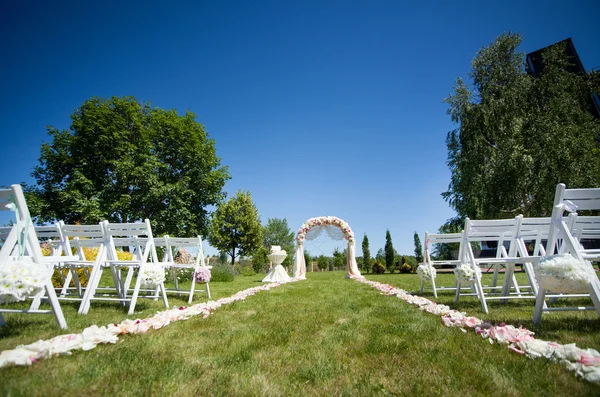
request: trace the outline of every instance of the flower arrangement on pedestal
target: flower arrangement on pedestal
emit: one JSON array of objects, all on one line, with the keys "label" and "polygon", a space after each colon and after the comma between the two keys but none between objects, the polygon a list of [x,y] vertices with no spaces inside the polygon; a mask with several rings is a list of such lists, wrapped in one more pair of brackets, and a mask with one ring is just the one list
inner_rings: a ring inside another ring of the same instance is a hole
[{"label": "flower arrangement on pedestal", "polygon": [[160,265],[148,264],[145,268],[143,272],[140,276],[141,278],[141,288],[147,288],[149,289],[154,288],[165,281],[165,274],[164,267]]},{"label": "flower arrangement on pedestal", "polygon": [[541,259],[534,267],[535,274],[540,287],[552,292],[559,293],[583,293],[588,291],[588,285],[596,276],[593,269],[588,263],[576,259],[569,254],[562,254]]},{"label": "flower arrangement on pedestal", "polygon": [[474,284],[477,280],[481,280],[482,275],[479,267],[474,267],[467,263],[462,263],[457,266],[454,270],[455,275],[460,284],[466,285],[470,285]]},{"label": "flower arrangement on pedestal", "polygon": [[430,281],[435,279],[437,273],[436,269],[432,266],[426,265],[428,264],[421,263],[417,268],[417,273],[419,277],[422,281]]},{"label": "flower arrangement on pedestal", "polygon": [[319,226],[333,226],[337,227],[344,233],[344,237],[350,242],[354,242],[354,235],[352,230],[348,224],[344,221],[336,217],[332,216],[325,216],[319,217],[312,218],[303,223],[298,231],[296,239],[299,245],[304,241],[306,234],[312,227]]},{"label": "flower arrangement on pedestal", "polygon": [[0,265],[0,303],[6,303],[23,301],[29,297],[33,297],[43,289],[49,276],[47,268],[43,265],[37,264],[26,258],[22,258],[17,260]]},{"label": "flower arrangement on pedestal", "polygon": [[198,283],[207,283],[210,281],[211,277],[211,272],[209,268],[207,267],[201,267],[196,270],[194,274],[195,280]]}]

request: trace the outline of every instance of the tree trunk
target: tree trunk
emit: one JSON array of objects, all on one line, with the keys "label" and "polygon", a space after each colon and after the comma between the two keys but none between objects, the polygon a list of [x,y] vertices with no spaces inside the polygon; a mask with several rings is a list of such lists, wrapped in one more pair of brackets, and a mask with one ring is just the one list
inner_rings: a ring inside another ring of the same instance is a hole
[{"label": "tree trunk", "polygon": [[231,265],[233,270],[234,267],[235,261],[235,246],[232,250],[231,261],[232,259]]}]

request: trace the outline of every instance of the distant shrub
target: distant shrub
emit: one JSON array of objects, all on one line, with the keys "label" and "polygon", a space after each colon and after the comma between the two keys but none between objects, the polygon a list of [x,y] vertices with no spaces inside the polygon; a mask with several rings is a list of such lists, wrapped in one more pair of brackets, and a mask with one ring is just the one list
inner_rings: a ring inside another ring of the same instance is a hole
[{"label": "distant shrub", "polygon": [[225,264],[221,265],[214,265],[211,271],[212,275],[211,282],[232,282],[234,279],[234,275],[233,271],[229,265]]},{"label": "distant shrub", "polygon": [[381,274],[385,273],[386,270],[385,265],[380,262],[378,261],[380,260],[374,260],[372,266],[372,272],[375,274]]},{"label": "distant shrub", "polygon": [[234,266],[234,275],[238,275],[242,273],[243,270],[241,265],[238,263],[237,262]]},{"label": "distant shrub", "polygon": [[399,269],[400,273],[409,273],[412,271],[413,267],[407,262],[403,264],[402,264]]},{"label": "distant shrub", "polygon": [[243,267],[243,269],[241,273],[242,276],[253,276],[256,274],[254,270],[251,266],[245,266],[247,267]]}]

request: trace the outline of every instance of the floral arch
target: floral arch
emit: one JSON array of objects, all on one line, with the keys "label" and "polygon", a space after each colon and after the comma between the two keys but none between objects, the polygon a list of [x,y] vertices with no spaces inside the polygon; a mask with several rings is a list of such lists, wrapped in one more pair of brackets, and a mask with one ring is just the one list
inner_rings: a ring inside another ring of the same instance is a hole
[{"label": "floral arch", "polygon": [[296,249],[294,267],[294,278],[300,280],[306,279],[306,265],[304,255],[304,240],[314,240],[325,231],[332,239],[337,240],[347,239],[348,245],[348,250],[347,267],[348,273],[347,277],[363,277],[358,269],[355,257],[355,241],[353,231],[345,221],[333,216],[320,217],[312,218],[303,223],[298,232],[296,238]]}]

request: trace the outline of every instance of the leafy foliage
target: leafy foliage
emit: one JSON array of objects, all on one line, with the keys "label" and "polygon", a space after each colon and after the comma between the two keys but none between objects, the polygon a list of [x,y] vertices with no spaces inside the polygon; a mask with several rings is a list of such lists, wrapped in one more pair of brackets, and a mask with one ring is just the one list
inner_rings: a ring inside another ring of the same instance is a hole
[{"label": "leafy foliage", "polygon": [[230,178],[227,167],[220,167],[220,158],[216,157],[215,145],[191,111],[180,117],[176,111],[150,107],[150,103],[140,104],[134,97],[103,99],[95,97],[86,101],[71,116],[70,130],[59,130],[53,127],[47,127],[52,142],[42,144],[39,162],[32,174],[38,185],[26,187],[26,195],[32,216],[39,222],[51,222],[59,219],[69,223],[93,224],[105,219],[115,222],[130,222],[150,218],[156,235],[168,233],[182,236],[205,235],[208,230],[209,213],[206,207],[220,203],[226,197],[222,189],[226,180]]},{"label": "leafy foliage", "polygon": [[371,270],[372,264],[372,259],[370,255],[369,241],[367,236],[365,232],[362,243],[363,258],[363,262],[362,269],[366,271],[367,273]]},{"label": "leafy foliage", "polygon": [[211,282],[230,282],[234,281],[234,272],[231,266],[225,264],[223,265],[218,265],[214,266],[211,270]]},{"label": "leafy foliage", "polygon": [[372,268],[372,272],[375,274],[381,274],[385,273],[386,267],[377,259],[373,261]]},{"label": "leafy foliage", "polygon": [[523,54],[516,51],[522,40],[520,34],[502,34],[491,45],[480,50],[473,61],[469,76],[473,82],[472,90],[460,77],[456,82],[453,94],[445,100],[449,107],[448,113],[459,127],[447,134],[448,164],[452,174],[448,190],[441,195],[456,211],[460,220],[467,216],[476,219],[509,218],[521,213],[527,216],[550,216],[555,187],[560,181],[570,188],[600,186],[600,153],[599,149],[600,125],[589,112],[589,102],[593,88],[590,78],[566,71],[568,60],[563,47],[553,46],[543,53],[544,71],[537,79],[525,73]]},{"label": "leafy foliage", "polygon": [[414,241],[415,249],[414,254],[415,252],[415,258],[418,263],[423,262],[423,248],[418,234],[415,230],[414,235]]},{"label": "leafy foliage", "polygon": [[[450,260],[455,259],[453,253],[456,252],[457,257],[460,246],[460,243],[449,243],[447,244],[435,244],[432,250],[432,254],[436,260]],[[458,233],[462,231],[463,225],[459,218],[452,218],[439,228],[439,233],[447,234],[452,233]]]},{"label": "leafy foliage", "polygon": [[345,267],[347,262],[346,258],[348,258],[336,248],[334,251],[333,256],[333,260],[331,263],[333,267],[333,268],[338,269]]},{"label": "leafy foliage", "polygon": [[311,266],[311,263],[313,259],[312,258],[310,254],[307,250],[304,250],[304,253],[305,265],[308,270]]},{"label": "leafy foliage", "polygon": [[224,202],[218,205],[213,217],[210,227],[209,241],[212,246],[228,254],[231,258],[232,267],[235,262],[235,258],[240,255],[244,255],[252,253],[259,248],[263,238],[259,215],[249,192],[238,191],[235,196]]},{"label": "leafy foliage", "polygon": [[262,246],[255,251],[252,257],[252,266],[255,273],[261,272],[269,262],[268,255],[269,251],[266,247]]},{"label": "leafy foliage", "polygon": [[385,260],[386,268],[390,271],[394,265],[394,258],[395,254],[392,242],[391,234],[390,234],[389,230],[386,230],[385,256]]},{"label": "leafy foliage", "polygon": [[329,264],[329,259],[326,257],[322,255],[320,255],[317,259],[317,265],[319,269],[323,270],[327,269],[327,268]]},{"label": "leafy foliage", "polygon": [[295,244],[294,242],[295,238],[295,233],[290,229],[286,218],[281,219],[275,218],[269,218],[266,225],[263,230],[264,238],[264,245],[268,248],[273,245],[281,246],[288,254],[288,255],[282,263],[284,267],[291,265]]}]

